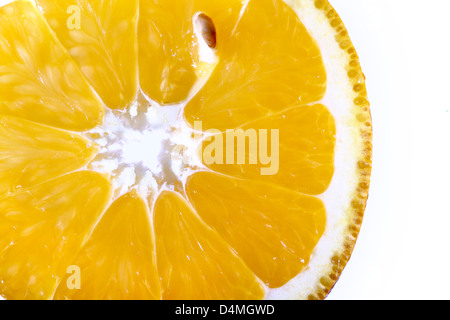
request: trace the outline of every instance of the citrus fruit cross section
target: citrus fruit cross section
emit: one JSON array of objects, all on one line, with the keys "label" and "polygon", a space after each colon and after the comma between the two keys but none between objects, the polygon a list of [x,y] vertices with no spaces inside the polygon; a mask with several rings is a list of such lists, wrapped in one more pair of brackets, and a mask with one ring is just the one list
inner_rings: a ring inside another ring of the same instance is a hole
[{"label": "citrus fruit cross section", "polygon": [[356,52],[338,15],[326,0],[17,0],[0,2],[0,223],[0,296],[9,299],[257,299],[269,298],[324,299],[348,262],[360,229],[368,192],[371,167],[371,120],[363,76]]}]

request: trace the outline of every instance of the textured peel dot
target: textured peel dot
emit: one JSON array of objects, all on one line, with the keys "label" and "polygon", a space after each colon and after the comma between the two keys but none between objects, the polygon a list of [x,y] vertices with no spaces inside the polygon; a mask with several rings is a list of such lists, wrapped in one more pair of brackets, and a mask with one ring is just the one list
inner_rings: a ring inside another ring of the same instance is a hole
[{"label": "textured peel dot", "polygon": [[363,90],[364,88],[364,86],[363,85],[358,83],[359,84],[355,84],[353,88],[353,89],[355,92],[359,92]]},{"label": "textured peel dot", "polygon": [[337,14],[334,10],[334,9],[330,10],[329,10],[327,14],[328,19],[330,20],[336,16]]},{"label": "textured peel dot", "polygon": [[[358,67],[359,65],[359,61],[357,60],[352,60],[351,62],[350,60],[349,66],[352,67]],[[359,75],[359,71],[358,70],[354,70],[358,73]]]},{"label": "textured peel dot", "polygon": [[353,70],[355,69],[351,70],[348,72],[349,79],[350,78],[354,78],[359,75],[359,71],[357,70]]},{"label": "textured peel dot", "polygon": [[343,40],[340,44],[341,49],[345,49],[351,45],[350,41],[346,40]]},{"label": "textured peel dot", "polygon": [[367,119],[367,115],[365,113],[361,113],[357,115],[356,118],[359,122],[365,122]]},{"label": "textured peel dot", "polygon": [[334,28],[336,28],[339,24],[340,23],[339,19],[333,19],[331,22],[331,26]]},{"label": "textured peel dot", "polygon": [[361,106],[367,104],[368,104],[368,103],[367,99],[366,99],[362,97],[359,97],[355,99],[354,102],[356,105]]},{"label": "textured peel dot", "polygon": [[323,7],[325,5],[325,1],[323,0],[316,0],[315,3],[315,7],[319,9]]},{"label": "textured peel dot", "polygon": [[333,284],[331,280],[330,281],[329,277],[322,277],[320,281],[321,284],[325,287],[329,287]]}]

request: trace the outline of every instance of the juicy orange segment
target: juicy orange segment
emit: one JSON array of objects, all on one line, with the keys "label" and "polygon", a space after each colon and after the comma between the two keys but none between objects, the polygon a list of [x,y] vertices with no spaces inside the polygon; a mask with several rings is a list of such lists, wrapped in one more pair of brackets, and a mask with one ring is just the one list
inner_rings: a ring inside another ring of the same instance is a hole
[{"label": "juicy orange segment", "polygon": [[156,245],[158,271],[161,279],[162,295],[164,299],[258,299],[264,296],[263,287],[254,275],[242,261],[217,233],[202,222],[196,214],[180,196],[171,192],[163,192],[157,200],[154,210],[154,222]]},{"label": "juicy orange segment", "polygon": [[[312,195],[318,195],[327,190],[334,173],[334,153],[336,141],[336,131],[334,118],[325,106],[318,104],[297,107],[251,122],[239,128],[243,131],[231,130],[211,137],[203,143],[203,156],[209,155],[209,150],[213,151],[218,149],[214,145],[226,145],[227,149],[221,156],[216,158],[214,153],[211,157],[217,163],[207,163],[208,167],[215,171],[236,177],[271,183],[296,191]],[[231,150],[231,157],[226,153]]]},{"label": "juicy orange segment", "polygon": [[110,190],[109,182],[96,173],[80,172],[64,176],[27,190],[21,191],[0,199],[0,266],[0,294],[7,298],[18,299],[46,299],[50,298],[82,245],[88,238],[109,200]]},{"label": "juicy orange segment", "polygon": [[325,229],[326,217],[325,208],[319,199],[247,180],[236,179],[213,173],[198,173],[191,176],[187,184],[188,196],[199,215],[206,223],[217,231],[236,251],[238,255],[265,284],[273,288],[282,286],[303,270],[308,264],[313,250],[321,237]]},{"label": "juicy orange segment", "polygon": [[139,67],[141,88],[149,97],[161,104],[174,103],[186,99],[196,79],[193,63],[195,57],[191,57],[191,51],[195,37],[187,16],[187,8],[191,5],[190,1],[168,1],[142,0],[141,5],[139,27]]},{"label": "juicy orange segment", "polygon": [[326,74],[319,49],[293,10],[280,0],[261,0],[249,2],[230,39],[218,39],[222,49],[218,51],[220,61],[206,84],[185,108],[185,117],[192,126],[195,120],[201,120],[205,129],[231,129],[251,121],[294,106],[318,101],[323,97],[326,87]]},{"label": "juicy orange segment", "polygon": [[76,0],[37,0],[38,5],[43,9],[44,15],[59,39],[79,65],[84,74],[89,80],[106,105],[111,108],[121,108],[132,102],[137,93],[137,38],[138,0],[120,0],[98,1]]},{"label": "juicy orange segment", "polygon": [[0,116],[0,194],[15,192],[20,189],[25,189],[80,168],[88,163],[92,158],[96,150],[91,146],[87,140],[75,134],[30,122],[22,119],[5,116]]},{"label": "juicy orange segment", "polygon": [[37,9],[28,1],[19,0],[0,8],[0,73],[0,114],[7,114],[66,129],[80,131],[87,130],[102,122],[103,107],[87,83],[78,67],[58,41]]},{"label": "juicy orange segment", "polygon": [[142,199],[133,193],[124,195],[113,203],[104,216],[86,244],[73,262],[75,266],[79,267],[81,278],[78,290],[68,287],[69,274],[62,280],[55,294],[54,299],[108,299],[112,300],[123,299],[161,299],[159,280],[156,271],[153,237],[148,216],[148,207]]},{"label": "juicy orange segment", "polygon": [[197,13],[204,13],[213,20],[217,30],[217,38],[221,40],[229,37],[229,33],[234,27],[239,15],[242,4],[240,0],[172,0],[168,1],[154,0],[141,0],[140,5],[139,34],[139,59],[140,81],[141,87],[144,93],[160,104],[167,104],[180,102],[186,99],[195,83],[198,79],[196,70],[201,63],[199,56],[199,45],[194,30],[194,18]]}]

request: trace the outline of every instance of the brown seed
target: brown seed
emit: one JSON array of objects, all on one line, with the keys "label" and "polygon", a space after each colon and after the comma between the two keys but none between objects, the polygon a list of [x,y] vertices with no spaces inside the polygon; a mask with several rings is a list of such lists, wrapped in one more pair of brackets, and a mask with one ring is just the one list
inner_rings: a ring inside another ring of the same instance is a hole
[{"label": "brown seed", "polygon": [[210,48],[214,49],[216,46],[216,29],[213,21],[210,17],[203,13],[201,13],[196,17],[195,24],[195,25],[197,29],[200,33],[206,43]]}]

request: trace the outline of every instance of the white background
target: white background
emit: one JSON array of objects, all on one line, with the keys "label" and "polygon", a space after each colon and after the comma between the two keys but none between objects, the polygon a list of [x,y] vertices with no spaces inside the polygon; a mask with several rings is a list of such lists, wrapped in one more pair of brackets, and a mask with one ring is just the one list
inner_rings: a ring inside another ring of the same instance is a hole
[{"label": "white background", "polygon": [[353,256],[341,277],[328,299],[450,299],[450,77],[450,0],[329,0],[343,20],[357,49],[366,78],[374,125],[374,150],[372,184],[363,226]]}]

